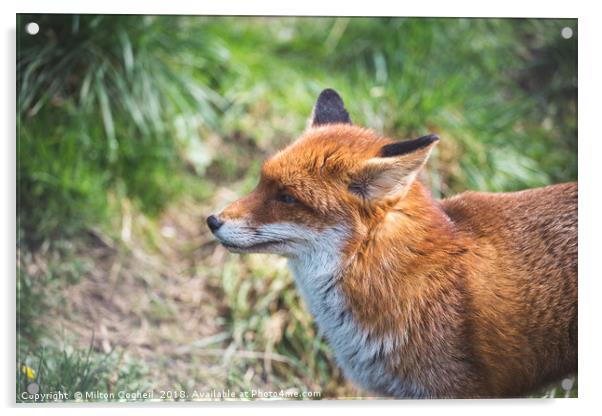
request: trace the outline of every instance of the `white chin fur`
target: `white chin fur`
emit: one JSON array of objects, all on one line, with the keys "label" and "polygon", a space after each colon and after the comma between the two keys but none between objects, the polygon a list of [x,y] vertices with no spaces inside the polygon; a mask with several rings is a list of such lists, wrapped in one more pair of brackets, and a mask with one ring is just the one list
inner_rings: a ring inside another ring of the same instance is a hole
[{"label": "white chin fur", "polygon": [[294,253],[295,249],[304,242],[304,234],[299,226],[292,224],[270,224],[259,226],[250,226],[246,220],[228,220],[214,233],[218,239],[229,251],[237,253],[269,253],[285,255],[290,255]]}]

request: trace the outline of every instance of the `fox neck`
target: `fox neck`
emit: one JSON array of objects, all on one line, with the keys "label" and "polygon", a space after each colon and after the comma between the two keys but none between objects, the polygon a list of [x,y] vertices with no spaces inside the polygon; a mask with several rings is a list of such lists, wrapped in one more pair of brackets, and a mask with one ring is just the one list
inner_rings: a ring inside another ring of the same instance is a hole
[{"label": "fox neck", "polygon": [[328,295],[332,294],[341,272],[342,264],[341,252],[345,242],[348,232],[346,228],[338,228],[322,232],[320,240],[323,244],[313,245],[301,251],[294,256],[289,258],[289,267],[294,275],[297,287],[311,312],[317,320],[319,325],[323,315],[329,313],[330,309],[327,304]]},{"label": "fox neck", "polygon": [[404,327],[411,318],[405,311],[410,309],[404,299],[417,296],[411,293],[415,283],[411,280],[411,273],[417,271],[416,264],[436,264],[441,253],[441,244],[446,246],[453,245],[454,234],[451,222],[424,188],[417,182],[409,191],[405,200],[410,203],[401,203],[394,211],[372,226],[356,227],[331,231],[328,245],[312,248],[289,260],[289,265],[295,277],[297,286],[316,321],[319,328],[326,336],[345,375],[364,387],[401,397],[406,396],[419,397],[428,395],[423,388],[409,381],[399,382],[399,375],[392,375],[386,363],[386,356],[399,357],[399,348],[408,341],[408,333]]},{"label": "fox neck", "polygon": [[413,301],[423,297],[425,293],[446,284],[450,284],[447,273],[452,267],[449,263],[455,258],[454,254],[464,253],[469,242],[456,231],[454,224],[422,185],[417,180],[411,187],[406,197],[383,215],[373,224],[367,227],[367,232],[353,239],[355,245],[348,246],[348,261],[341,280],[340,287],[356,320],[365,329],[384,338],[391,333],[400,334],[400,327],[410,325],[417,317],[409,315],[417,312]]}]

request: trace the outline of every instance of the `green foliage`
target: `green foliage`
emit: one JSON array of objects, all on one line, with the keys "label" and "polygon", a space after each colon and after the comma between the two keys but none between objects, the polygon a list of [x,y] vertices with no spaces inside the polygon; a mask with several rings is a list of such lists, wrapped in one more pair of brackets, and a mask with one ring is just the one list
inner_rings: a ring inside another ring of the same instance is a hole
[{"label": "green foliage", "polygon": [[[55,346],[49,345],[29,352],[24,362],[17,364],[17,402],[94,401],[115,401],[121,398],[115,393],[121,391],[131,393],[137,391],[146,391],[143,381],[146,376],[146,372],[144,368],[139,362],[119,357],[113,352],[107,354],[95,352],[92,345],[86,350],[76,349],[69,346],[59,348]],[[33,382],[38,387],[36,391],[41,396],[37,399],[24,394]],[[57,400],[53,398],[46,398],[43,394],[50,394],[60,392],[64,395]],[[94,393],[93,397],[86,397],[85,393]],[[83,397],[77,397],[76,393],[81,393]]]},{"label": "green foliage", "polygon": [[16,319],[17,329],[17,336],[18,342],[22,339],[32,339],[40,334],[44,330],[35,322],[40,309],[38,305],[43,301],[43,297],[40,292],[34,290],[34,285],[21,268],[17,268],[17,315]]},{"label": "green foliage", "polygon": [[[109,191],[139,201],[142,209],[155,213],[182,189],[181,179],[185,170],[181,158],[191,149],[202,152],[201,130],[207,126],[217,127],[217,109],[221,103],[219,95],[205,85],[212,83],[211,74],[217,73],[226,53],[202,33],[191,29],[190,22],[175,17],[31,15],[19,15],[18,22],[17,88],[18,92],[18,168],[20,227],[25,239],[35,242],[46,236],[66,234],[103,219],[107,212]],[[42,31],[35,37],[26,34],[22,26],[31,19],[37,21]],[[202,170],[208,161],[192,157],[193,169]],[[200,49],[204,51],[202,57],[195,53]]]}]

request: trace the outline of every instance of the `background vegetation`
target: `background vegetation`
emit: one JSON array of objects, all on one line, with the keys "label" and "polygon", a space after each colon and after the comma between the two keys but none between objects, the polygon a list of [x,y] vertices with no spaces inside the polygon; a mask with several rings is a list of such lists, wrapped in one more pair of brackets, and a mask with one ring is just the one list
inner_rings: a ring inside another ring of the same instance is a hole
[{"label": "background vegetation", "polygon": [[[275,257],[230,255],[214,243],[204,226],[204,217],[255,186],[260,161],[267,155],[296,137],[304,128],[316,96],[324,87],[335,87],[344,98],[354,121],[400,139],[436,132],[443,138],[424,178],[438,198],[468,189],[507,191],[577,179],[577,21],[571,20],[366,18],[250,18],[163,16],[19,15],[18,20],[17,90],[18,133],[17,395],[35,381],[42,392],[74,391],[255,389],[322,392],[322,397],[357,397],[366,395],[342,380],[329,351],[298,296],[282,259]],[[577,390],[573,379],[537,395],[574,396]],[[33,37],[25,32],[25,23],[38,22],[41,31]],[[560,36],[564,26],[574,31],[570,40]]]}]

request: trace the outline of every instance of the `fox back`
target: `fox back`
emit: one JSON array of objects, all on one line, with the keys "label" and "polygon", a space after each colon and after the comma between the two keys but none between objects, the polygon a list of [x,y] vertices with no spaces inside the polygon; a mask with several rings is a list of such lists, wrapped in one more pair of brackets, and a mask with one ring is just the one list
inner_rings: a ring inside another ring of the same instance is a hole
[{"label": "fox back", "polygon": [[399,143],[353,124],[339,96],[332,90],[324,90],[318,99],[309,128],[299,139],[264,163],[256,190],[206,220],[212,232],[225,247],[234,252],[262,252],[286,255],[300,293],[332,348],[338,364],[349,379],[371,392],[405,398],[517,397],[577,370],[577,183],[572,183],[503,194],[468,192],[437,202],[416,177],[439,139],[433,135]]}]

